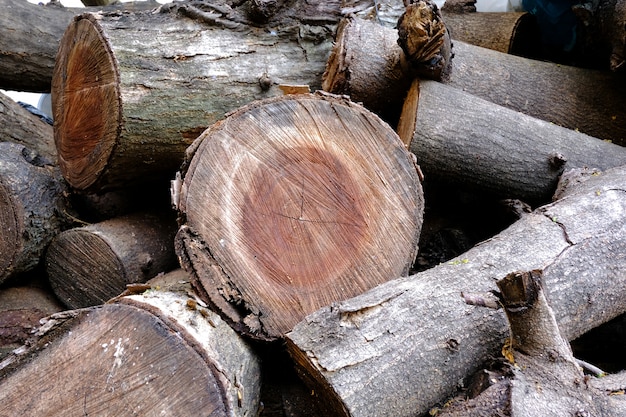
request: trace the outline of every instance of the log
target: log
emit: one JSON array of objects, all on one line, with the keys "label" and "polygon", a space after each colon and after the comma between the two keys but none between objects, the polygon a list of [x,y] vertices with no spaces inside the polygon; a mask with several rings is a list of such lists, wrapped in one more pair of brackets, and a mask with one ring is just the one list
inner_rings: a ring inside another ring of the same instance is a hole
[{"label": "log", "polygon": [[502,350],[507,362],[495,365],[500,369],[491,371],[491,375],[501,375],[489,381],[487,390],[468,400],[457,398],[446,403],[437,415],[444,417],[466,417],[490,415],[508,415],[518,417],[544,415],[556,416],[587,415],[624,415],[625,400],[617,407],[615,402],[610,402],[610,393],[594,386],[597,378],[585,377],[567,342],[562,338],[552,310],[542,287],[540,271],[512,272],[498,282],[500,305],[504,307],[511,332],[509,341]]},{"label": "log", "polygon": [[43,157],[52,163],[56,162],[56,148],[54,143],[53,130],[52,126],[44,122],[36,116],[32,114],[10,98],[4,94],[0,93],[0,141],[6,141],[20,144],[35,151]]},{"label": "log", "polygon": [[[160,283],[160,288],[120,298],[115,303],[52,315],[39,329],[33,340],[0,363],[0,398],[5,415],[44,415],[49,416],[88,415],[132,415],[136,416],[175,415],[247,416],[256,415],[259,407],[259,388],[260,364],[252,349],[216,315],[188,294],[190,290],[186,276],[178,270],[173,272],[175,287],[171,289]],[[187,280],[186,286],[177,282]]]},{"label": "log", "polygon": [[37,266],[47,246],[54,236],[72,225],[71,210],[66,199],[67,187],[58,169],[36,153],[19,144],[8,142],[0,142],[0,223],[2,227],[0,231],[0,283],[8,279],[30,270]]},{"label": "log", "polygon": [[[46,93],[50,92],[55,59],[60,40],[67,26],[75,15],[84,13],[86,9],[74,9],[64,8],[57,3],[45,5],[27,2],[19,0],[0,0],[0,9],[4,11],[0,16],[0,54],[3,58],[0,62],[0,89]],[[128,3],[120,3],[109,6],[110,9],[143,10],[155,8],[160,4],[151,0]]]},{"label": "log", "polygon": [[47,288],[30,285],[26,286],[10,287],[0,289],[0,362],[12,351],[23,345],[31,336],[32,332],[40,327],[40,320],[55,313],[61,312],[64,308],[61,304]]},{"label": "log", "polygon": [[391,128],[366,109],[339,97],[319,94],[287,96],[251,103],[205,131],[190,150],[190,163],[173,185],[174,201],[179,210],[181,227],[176,237],[176,249],[183,266],[191,275],[198,291],[238,332],[262,340],[276,340],[306,315],[332,302],[351,297],[393,277],[407,274],[416,254],[423,213],[423,193],[414,161]]},{"label": "log", "polygon": [[415,80],[409,91],[398,127],[398,134],[409,149],[418,157],[418,161],[427,179],[450,184],[461,184],[506,198],[519,199],[533,205],[547,203],[555,190],[559,177],[564,170],[586,167],[602,170],[626,164],[626,149],[622,147],[520,113],[494,104],[447,85],[427,80],[423,81]]},{"label": "log", "polygon": [[508,335],[504,314],[499,311],[479,309],[464,303],[461,293],[486,293],[495,289],[494,281],[511,272],[538,269],[542,271],[547,295],[564,339],[571,340],[624,312],[626,253],[626,195],[625,191],[626,167],[619,167],[589,177],[581,184],[567,188],[561,199],[526,215],[504,231],[450,261],[410,277],[389,281],[359,296],[321,309],[307,317],[286,335],[287,347],[308,384],[320,395],[325,395],[334,416],[405,416],[422,415],[455,392],[459,383],[478,370],[485,361],[497,355]]},{"label": "log", "polygon": [[67,230],[57,235],[51,242],[46,253],[45,260],[46,271],[54,293],[67,307],[74,309],[98,305],[103,303],[123,292],[127,284],[142,283],[159,274],[173,269],[178,265],[174,250],[174,238],[176,231],[176,224],[173,217],[169,215],[152,213],[135,213],[105,221]]},{"label": "log", "polygon": [[445,6],[441,9],[441,14],[453,40],[458,41],[504,53],[522,56],[532,56],[540,46],[539,30],[533,16],[525,12],[468,12],[458,13],[446,11]]},{"label": "log", "polygon": [[184,158],[184,151],[199,134],[226,114],[253,100],[282,95],[284,88],[295,85],[318,89],[333,40],[334,29],[341,16],[342,6],[340,1],[313,3],[298,1],[263,25],[250,21],[246,13],[228,6],[207,5],[207,12],[192,4],[173,4],[161,6],[159,13],[79,15],[69,26],[60,45],[53,83],[52,107],[55,120],[55,140],[62,172],[70,185],[79,190],[104,191],[149,181],[170,180]]},{"label": "log", "polygon": [[[618,74],[553,64],[501,53],[455,40],[451,71],[446,83],[494,103],[561,126],[620,144],[626,144],[626,115],[621,103],[626,91],[626,81]],[[330,56],[347,57],[344,61],[329,59],[322,87],[328,92],[347,95],[383,117],[394,125],[400,114],[397,110],[402,104],[414,75],[397,42],[397,36],[392,29],[357,19],[351,18],[338,27],[337,40]],[[329,74],[342,73],[346,75],[336,81]]]}]

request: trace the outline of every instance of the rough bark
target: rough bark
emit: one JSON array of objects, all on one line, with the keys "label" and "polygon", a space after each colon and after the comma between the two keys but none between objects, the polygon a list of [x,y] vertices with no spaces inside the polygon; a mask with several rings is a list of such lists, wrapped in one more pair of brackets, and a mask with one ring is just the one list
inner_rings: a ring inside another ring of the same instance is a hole
[{"label": "rough bark", "polygon": [[67,187],[57,168],[34,152],[21,145],[8,142],[0,142],[0,222],[3,226],[0,230],[0,282],[32,269],[38,264],[47,246],[54,236],[70,226],[69,208],[66,199]]},{"label": "rough bark", "polygon": [[435,3],[430,0],[416,0],[407,5],[406,10],[399,19],[397,24],[398,42],[412,66],[417,76],[430,79],[439,80],[445,79],[449,74],[452,55],[452,48],[449,31],[444,22],[441,13]]},{"label": "rough bark", "polygon": [[409,91],[398,128],[399,135],[407,146],[416,156],[426,178],[450,184],[462,184],[507,198],[519,199],[534,205],[547,202],[555,191],[559,177],[564,170],[587,167],[601,170],[626,164],[626,150],[622,147],[505,108],[441,83],[416,80]]},{"label": "rough bark", "polygon": [[60,302],[46,289],[35,286],[21,286],[0,289],[0,362],[4,359],[9,353],[23,345],[31,336],[33,331],[40,326],[40,320],[52,314],[60,312],[64,309]]},{"label": "rough bark", "polygon": [[46,252],[45,265],[51,286],[58,298],[68,307],[74,309],[102,304],[123,292],[127,284],[144,282],[160,273],[168,271],[176,267],[177,261],[174,251],[174,236],[176,232],[176,224],[172,216],[146,213],[136,213],[121,217],[64,231],[52,240]]},{"label": "rough bark", "polygon": [[[496,282],[501,292],[499,299],[505,310],[511,332],[509,340],[502,352],[509,362],[498,366],[505,369],[504,374],[487,382],[488,389],[474,398],[466,400],[460,397],[448,402],[437,415],[448,417],[466,417],[490,415],[506,415],[514,417],[531,416],[614,415],[623,415],[625,402],[610,402],[610,391],[601,390],[594,386],[599,379],[585,376],[568,343],[561,335],[553,312],[542,288],[540,271],[514,272]],[[498,398],[494,398],[493,393],[499,393]]]},{"label": "rough bark", "polygon": [[[179,416],[183,415],[256,416],[259,407],[260,367],[258,359],[249,346],[216,315],[191,296],[186,275],[179,270],[167,275],[174,279],[175,288],[165,286],[163,276],[155,288],[143,293],[122,297],[112,304],[60,313],[49,318],[24,348],[15,352],[0,363],[0,400],[3,405],[0,416],[31,415],[62,416],[96,415]],[[181,280],[187,280],[187,285],[181,284]]]},{"label": "rough bark", "polygon": [[586,181],[567,190],[558,201],[535,210],[502,232],[449,262],[412,276],[391,281],[352,299],[323,308],[310,315],[287,334],[288,348],[315,392],[326,394],[335,415],[364,416],[398,416],[421,415],[453,393],[460,382],[473,373],[488,359],[499,352],[508,334],[503,313],[467,306],[459,295],[465,292],[487,292],[495,289],[494,280],[516,270],[542,269],[547,295],[564,338],[571,340],[602,323],[624,312],[626,253],[626,194],[625,189],[626,167],[619,167],[598,175],[590,175]]},{"label": "rough bark", "polygon": [[334,30],[343,10],[340,1],[311,3],[302,1],[293,4],[261,26],[249,19],[246,12],[223,5],[182,3],[161,6],[160,13],[84,15],[76,18],[70,25],[61,43],[53,84],[53,112],[55,119],[55,136],[62,172],[72,187],[94,191],[125,187],[133,183],[170,178],[182,161],[186,147],[206,128],[230,112],[251,101],[283,94],[283,88],[293,85],[308,86],[312,91],[320,88],[322,75],[334,37]]},{"label": "rough bark", "polygon": [[47,123],[23,108],[9,97],[0,92],[0,141],[6,141],[20,144],[35,151],[52,163],[56,163],[56,151],[53,134],[53,128]]},{"label": "rough bark", "polygon": [[[0,15],[0,54],[3,58],[0,62],[0,89],[46,93],[50,91],[55,59],[60,40],[66,28],[74,16],[85,12],[85,9],[68,9],[57,4],[39,5],[20,0],[0,0],[0,9],[4,11]],[[135,3],[121,3],[108,7],[127,10],[155,8],[160,4],[154,1],[140,1]]]},{"label": "rough bark", "polygon": [[455,41],[452,75],[448,81],[450,85],[500,105],[561,126],[622,145],[626,145],[626,115],[621,101],[626,94],[626,81],[621,75],[605,71],[585,69],[539,61],[500,53],[461,42]]},{"label": "rough bark", "polygon": [[[602,139],[624,145],[626,134],[626,115],[621,104],[626,91],[626,82],[619,74],[553,64],[501,53],[455,40],[451,72],[445,83],[500,105],[552,123]],[[409,84],[415,76],[400,47],[393,29],[350,18],[338,28],[337,39],[325,72],[323,86],[326,91],[350,96],[395,125],[399,116],[398,109],[406,96]]]},{"label": "rough bark", "polygon": [[251,103],[205,131],[190,150],[190,166],[172,188],[183,223],[177,236],[177,251],[184,267],[193,275],[195,285],[237,330],[256,338],[270,340],[279,338],[306,315],[325,305],[353,296],[393,277],[407,274],[416,254],[423,213],[423,194],[416,166],[393,130],[372,113],[348,100],[322,94],[282,97]]}]

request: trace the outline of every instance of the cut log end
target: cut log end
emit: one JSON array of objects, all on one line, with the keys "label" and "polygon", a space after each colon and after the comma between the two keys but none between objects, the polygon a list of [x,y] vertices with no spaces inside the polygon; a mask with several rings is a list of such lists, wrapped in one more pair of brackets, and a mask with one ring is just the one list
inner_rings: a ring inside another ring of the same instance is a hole
[{"label": "cut log end", "polygon": [[[189,265],[194,271],[209,270],[214,272],[198,278],[214,305],[223,304],[223,298],[231,304],[245,307],[247,317],[229,316],[232,321],[239,322],[243,320],[251,333],[261,333],[261,338],[278,338],[308,314],[322,306],[355,295],[380,283],[407,273],[414,259],[420,230],[423,205],[421,186],[412,159],[391,129],[361,107],[336,98],[306,95],[267,100],[247,106],[205,132],[184,179],[180,207],[186,218],[186,225],[198,239],[196,246],[184,241],[185,251],[202,250],[204,257],[211,256],[219,268]],[[201,259],[188,254],[181,259]]]},{"label": "cut log end", "polygon": [[[61,300],[71,308],[80,308],[103,303],[110,299],[112,294],[118,294],[123,291],[128,281],[124,273],[124,269],[118,257],[106,241],[99,235],[76,229],[67,231],[58,235],[50,246],[46,255],[46,268],[54,291]],[[78,280],[72,285],[68,283],[66,277],[83,277],[85,270],[93,271],[90,277]],[[94,264],[89,269],[85,267],[85,262]],[[88,252],[93,256],[83,256]]]},{"label": "cut log end", "polygon": [[119,87],[119,75],[115,59],[107,42],[98,27],[94,16],[86,14],[77,17],[70,25],[66,31],[60,45],[52,83],[52,106],[55,123],[55,140],[60,168],[68,183],[78,189],[85,189],[95,183],[107,162],[119,137],[121,101]]}]

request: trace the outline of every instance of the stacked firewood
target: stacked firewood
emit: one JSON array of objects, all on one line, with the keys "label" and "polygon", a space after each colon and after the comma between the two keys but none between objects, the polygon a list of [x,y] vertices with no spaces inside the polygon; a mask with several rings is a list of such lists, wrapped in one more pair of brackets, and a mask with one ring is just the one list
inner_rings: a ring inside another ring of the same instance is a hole
[{"label": "stacked firewood", "polygon": [[[0,42],[7,69],[0,88],[51,92],[54,128],[1,95],[0,186],[0,395],[5,415],[136,415],[339,416],[486,415],[605,415],[623,413],[624,376],[588,377],[567,342],[626,312],[626,139],[623,75],[617,72],[625,46],[612,40],[604,69],[582,68],[528,58],[537,41],[531,15],[462,13],[449,6],[442,11],[429,1],[306,1],[184,2],[150,6],[146,12],[131,4],[81,12],[0,0],[42,26],[48,40],[22,54],[18,42]],[[621,2],[588,6],[587,25],[605,29],[614,40]],[[26,38],[29,31],[12,21]]]}]

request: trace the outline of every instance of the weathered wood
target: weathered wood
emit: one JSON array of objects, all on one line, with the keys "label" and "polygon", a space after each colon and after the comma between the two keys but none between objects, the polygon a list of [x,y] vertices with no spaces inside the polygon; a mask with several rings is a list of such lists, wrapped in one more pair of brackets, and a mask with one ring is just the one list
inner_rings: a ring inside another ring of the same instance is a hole
[{"label": "weathered wood", "polygon": [[519,417],[543,415],[556,416],[569,416],[578,414],[597,415],[624,415],[626,401],[621,401],[620,407],[610,403],[610,391],[600,390],[594,386],[597,378],[585,377],[567,342],[561,335],[553,312],[542,288],[540,271],[512,272],[496,283],[501,292],[499,299],[505,310],[511,333],[509,340],[502,351],[508,362],[497,365],[499,377],[490,378],[487,390],[468,400],[459,397],[447,402],[437,415],[444,417],[467,417],[491,415],[506,415]]},{"label": "weathered wood", "polygon": [[626,81],[623,76],[606,71],[592,70],[528,59],[500,53],[461,42],[455,41],[452,75],[448,81],[450,85],[500,105],[552,123],[621,145],[626,145],[626,113],[622,104],[623,98],[626,94]]},{"label": "weathered wood", "polygon": [[23,345],[31,336],[33,331],[40,326],[40,320],[52,314],[61,312],[64,308],[49,290],[36,286],[20,286],[0,289],[0,362],[12,351]]},{"label": "weathered wood", "polygon": [[459,89],[429,80],[422,81],[416,80],[409,91],[398,128],[398,135],[415,155],[427,179],[454,184],[462,184],[507,198],[519,199],[531,204],[547,203],[555,190],[560,174],[565,170],[585,167],[605,169],[626,164],[626,149],[622,147],[508,109],[466,93]]},{"label": "weathered wood", "polygon": [[54,128],[23,108],[9,97],[0,92],[0,141],[6,141],[20,144],[35,151],[52,163],[56,163],[56,151],[53,134],[53,129]]},{"label": "weathered wood", "polygon": [[442,7],[441,14],[453,40],[505,53],[526,56],[531,55],[539,47],[539,32],[534,17],[526,12],[471,12],[461,13],[447,12]]},{"label": "weathered wood", "polygon": [[[221,319],[188,294],[190,289],[186,275],[179,270],[172,272],[175,288],[165,287],[162,276],[158,286],[144,293],[122,297],[113,304],[65,312],[50,317],[27,346],[6,358],[0,365],[0,399],[3,416],[28,415],[67,416],[89,415],[180,416],[202,415],[221,416],[256,416],[259,406],[260,364],[252,349]],[[181,284],[180,280],[187,280],[187,285]]]},{"label": "weathered wood", "polygon": [[[447,84],[503,106],[549,122],[605,140],[609,140],[619,144],[626,144],[626,111],[622,105],[622,99],[626,94],[626,82],[622,76],[605,71],[589,70],[533,60],[495,51],[454,40],[454,56],[450,75],[446,80]],[[338,94],[346,94],[392,123],[400,117],[397,111],[406,96],[409,83],[414,77],[411,67],[407,64],[393,29],[355,19],[349,19],[338,28],[337,41],[334,47],[327,67],[323,84],[324,90]]]},{"label": "weathered wood", "polygon": [[51,242],[45,256],[45,265],[50,283],[56,295],[67,307],[75,309],[101,304],[118,295],[125,289],[127,284],[144,282],[160,273],[169,271],[177,266],[177,261],[174,251],[174,238],[176,231],[176,224],[172,216],[147,213],[136,213],[121,217],[64,231],[56,236]]},{"label": "weathered wood", "polygon": [[430,79],[439,80],[445,79],[449,74],[452,55],[452,48],[449,31],[436,4],[431,0],[414,0],[408,4],[405,11],[399,19],[397,24],[398,42],[412,66],[417,76]]},{"label": "weathered wood", "polygon": [[283,94],[281,87],[292,85],[308,85],[312,91],[320,88],[322,74],[332,45],[335,26],[341,17],[342,5],[339,1],[310,3],[301,1],[292,4],[261,27],[249,20],[246,12],[226,6],[196,5],[186,3],[165,5],[156,13],[81,15],[70,24],[61,42],[53,83],[53,110],[55,121],[55,139],[59,153],[59,162],[64,176],[74,188],[98,191],[162,178],[169,180],[184,158],[184,151],[202,131],[231,111],[251,101]]},{"label": "weathered wood", "polygon": [[0,282],[36,267],[47,246],[54,236],[70,225],[69,207],[66,199],[67,187],[60,174],[59,170],[37,154],[22,145],[9,142],[0,142],[0,226]]},{"label": "weathered wood", "polygon": [[302,321],[286,337],[289,350],[313,389],[324,396],[336,415],[363,416],[404,416],[421,415],[457,390],[459,382],[476,371],[483,362],[500,351],[508,333],[503,312],[476,308],[466,305],[460,295],[466,292],[487,292],[495,289],[494,281],[516,270],[542,269],[547,294],[563,336],[569,341],[626,310],[626,276],[623,272],[626,268],[626,167],[619,167],[598,175],[590,175],[586,181],[567,190],[560,200],[535,210],[499,234],[446,263],[412,276],[391,281],[352,299],[322,308]]},{"label": "weathered wood", "polygon": [[423,213],[423,194],[415,164],[393,130],[372,113],[348,100],[320,94],[287,96],[251,103],[205,131],[190,150],[190,166],[172,188],[183,223],[176,238],[177,252],[184,268],[190,272],[198,289],[237,330],[256,338],[270,340],[279,338],[306,315],[325,305],[353,296],[393,277],[407,274],[416,254]]},{"label": "weathered wood", "polygon": [[[84,13],[86,9],[70,9],[62,7],[59,3],[45,5],[19,0],[0,0],[0,34],[0,54],[3,58],[0,62],[0,89],[47,93],[50,92],[55,59],[60,40],[67,26],[75,15]],[[155,8],[160,4],[151,0],[128,3],[119,3],[108,8],[130,10]]]},{"label": "weathered wood", "polygon": [[279,84],[305,84],[317,89],[330,44],[330,31],[302,33],[298,28],[281,28],[272,32],[263,30],[254,31],[242,24],[231,22],[231,29],[165,13],[133,14],[84,15],[77,18],[69,27],[61,43],[53,84],[53,111],[55,118],[55,137],[62,171],[71,186],[80,189],[119,188],[161,177],[169,180],[182,161],[185,150],[205,128],[239,106],[255,99],[280,94]]}]

